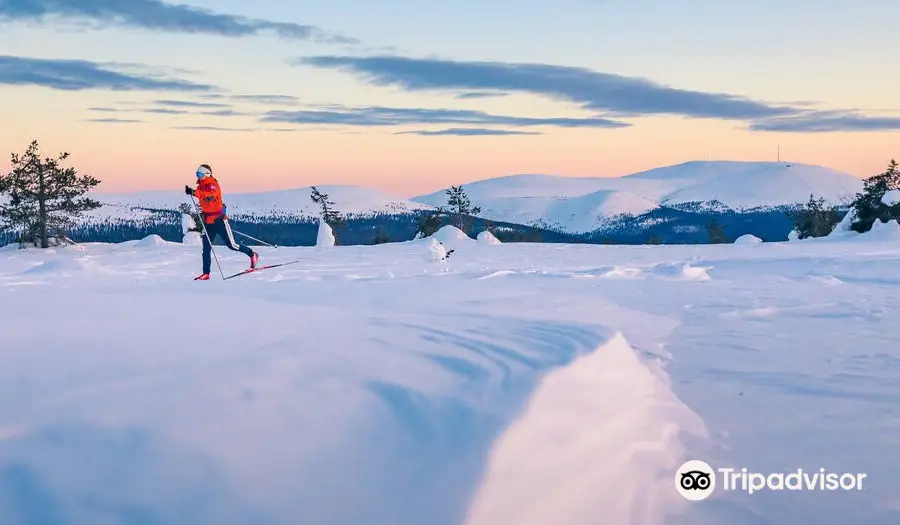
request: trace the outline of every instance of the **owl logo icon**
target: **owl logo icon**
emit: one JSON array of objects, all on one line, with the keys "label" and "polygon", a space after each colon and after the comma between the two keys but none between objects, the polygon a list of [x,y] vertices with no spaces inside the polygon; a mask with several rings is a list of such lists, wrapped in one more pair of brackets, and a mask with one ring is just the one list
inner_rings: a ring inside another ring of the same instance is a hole
[{"label": "owl logo icon", "polygon": [[715,486],[715,473],[711,466],[703,461],[695,460],[691,460],[683,464],[676,472],[675,480],[676,484],[676,490],[686,499],[692,501],[699,501],[707,498],[713,493]]}]

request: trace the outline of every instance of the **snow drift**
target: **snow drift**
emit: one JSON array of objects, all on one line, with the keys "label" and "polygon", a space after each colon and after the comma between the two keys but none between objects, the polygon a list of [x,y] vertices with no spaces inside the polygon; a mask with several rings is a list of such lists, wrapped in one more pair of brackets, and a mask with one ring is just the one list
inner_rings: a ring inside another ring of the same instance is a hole
[{"label": "snow drift", "polygon": [[702,421],[673,395],[663,375],[644,364],[621,334],[616,334],[611,340],[561,370],[553,372],[541,382],[522,416],[497,440],[487,466],[487,472],[464,525],[544,525],[556,523],[568,525],[594,525],[600,522],[622,525],[642,525],[661,524],[687,503],[674,489],[672,473],[687,459],[679,440],[685,432],[705,436]]}]

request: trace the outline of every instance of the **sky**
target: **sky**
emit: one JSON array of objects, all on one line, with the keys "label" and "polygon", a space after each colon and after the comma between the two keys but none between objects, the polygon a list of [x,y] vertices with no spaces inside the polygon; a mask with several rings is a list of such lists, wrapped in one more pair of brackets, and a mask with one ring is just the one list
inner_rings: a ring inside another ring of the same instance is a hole
[{"label": "sky", "polygon": [[69,151],[71,165],[102,180],[100,191],[180,190],[201,163],[210,164],[226,192],[262,191],[330,184],[366,185],[410,197],[481,179],[525,172],[573,176],[616,176],[693,160],[785,161],[822,165],[863,178],[883,171],[891,157],[900,157],[900,80],[895,33],[886,22],[900,18],[900,2],[877,0],[811,0],[731,2],[716,0],[535,0],[529,2],[457,0],[301,0],[183,0],[176,4],[155,0],[0,0],[0,141],[3,171],[9,169],[9,156],[37,139],[46,157]]}]

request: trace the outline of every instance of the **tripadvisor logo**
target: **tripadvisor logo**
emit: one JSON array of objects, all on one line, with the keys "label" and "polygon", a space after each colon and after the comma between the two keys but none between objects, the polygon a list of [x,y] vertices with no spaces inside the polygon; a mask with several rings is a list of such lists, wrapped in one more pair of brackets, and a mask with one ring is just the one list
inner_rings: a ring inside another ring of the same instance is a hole
[{"label": "tripadvisor logo", "polygon": [[676,473],[676,488],[681,495],[686,499],[693,501],[698,501],[708,498],[713,492],[716,485],[716,480],[715,473],[711,466],[703,461],[696,460],[692,460],[683,464]]},{"label": "tripadvisor logo", "polygon": [[751,472],[746,469],[724,468],[714,469],[704,461],[692,460],[683,464],[675,473],[676,490],[687,500],[698,501],[708,498],[716,488],[718,478],[722,491],[741,491],[750,494],[764,490],[779,491],[808,491],[863,490],[863,481],[868,475],[864,473],[839,473],[829,472],[822,468],[811,471],[805,471],[801,468],[788,473],[774,473],[766,474]]}]

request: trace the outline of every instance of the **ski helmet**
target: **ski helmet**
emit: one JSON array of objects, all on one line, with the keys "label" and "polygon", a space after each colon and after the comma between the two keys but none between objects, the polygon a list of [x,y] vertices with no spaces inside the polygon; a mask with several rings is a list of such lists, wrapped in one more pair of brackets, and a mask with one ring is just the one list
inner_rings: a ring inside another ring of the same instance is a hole
[{"label": "ski helmet", "polygon": [[207,164],[202,164],[197,168],[196,173],[197,178],[200,179],[212,175],[211,167]]}]

